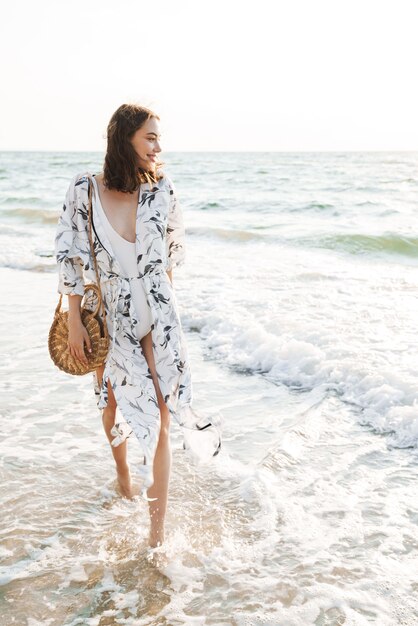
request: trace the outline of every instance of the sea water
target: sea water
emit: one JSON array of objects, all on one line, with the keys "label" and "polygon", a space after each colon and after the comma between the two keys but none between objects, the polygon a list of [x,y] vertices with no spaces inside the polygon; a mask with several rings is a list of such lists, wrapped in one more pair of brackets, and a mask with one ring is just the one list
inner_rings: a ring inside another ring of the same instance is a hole
[{"label": "sea water", "polygon": [[[418,153],[162,153],[166,171],[175,182],[186,225],[187,263],[172,273],[191,360],[195,408],[222,412],[225,422],[221,453],[209,464],[196,469],[186,458],[174,423],[172,429],[173,455],[165,544],[152,553],[147,548],[149,518],[145,502],[122,500],[116,490],[114,465],[95,402],[91,377],[69,377],[55,368],[47,353],[47,334],[58,298],[53,242],[57,220],[71,176],[78,172],[102,170],[102,153],[0,153],[1,400],[0,571],[2,623],[35,626],[175,625],[302,626],[418,624],[418,371],[417,348],[418,246]],[[133,477],[139,456],[136,442],[130,438],[128,447]]]}]

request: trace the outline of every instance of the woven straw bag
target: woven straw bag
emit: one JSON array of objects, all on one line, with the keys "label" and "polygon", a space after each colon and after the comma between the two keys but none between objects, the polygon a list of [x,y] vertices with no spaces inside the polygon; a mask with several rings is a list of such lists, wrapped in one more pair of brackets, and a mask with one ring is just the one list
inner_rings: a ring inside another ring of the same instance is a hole
[{"label": "woven straw bag", "polygon": [[[62,293],[60,296],[48,337],[48,347],[51,358],[56,366],[64,372],[75,375],[84,375],[100,367],[104,362],[108,353],[109,341],[104,303],[101,295],[99,274],[92,239],[92,191],[93,183],[89,176],[88,215],[90,249],[96,271],[97,284],[91,283],[84,286],[84,294],[80,308],[81,318],[90,338],[92,353],[86,352],[87,365],[70,354],[68,346],[68,319],[69,311],[61,311]],[[87,293],[91,292],[97,302],[93,311],[87,306],[88,298]],[[102,311],[102,317],[99,316]]]}]

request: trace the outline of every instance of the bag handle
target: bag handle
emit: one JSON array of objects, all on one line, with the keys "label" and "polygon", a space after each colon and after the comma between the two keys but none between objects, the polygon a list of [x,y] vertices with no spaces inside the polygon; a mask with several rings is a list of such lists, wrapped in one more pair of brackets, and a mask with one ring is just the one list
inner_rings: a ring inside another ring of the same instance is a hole
[{"label": "bag handle", "polygon": [[92,258],[93,258],[96,275],[99,300],[100,301],[99,306],[101,306],[103,319],[104,333],[106,338],[108,338],[108,332],[106,320],[106,313],[104,303],[101,292],[100,283],[100,278],[98,268],[97,260],[94,251],[93,239],[92,234],[92,203],[93,181],[91,175],[87,173],[87,177],[89,181],[88,198],[88,214],[89,230],[88,232],[89,236],[89,240]]},{"label": "bag handle", "polygon": [[[89,290],[93,291],[96,293],[98,300],[96,307],[91,313],[94,318],[98,313],[101,307],[101,295],[99,287],[94,283],[89,283],[84,286],[85,292]],[[62,302],[62,294],[60,294],[60,298],[55,310],[55,318],[59,314]]]}]

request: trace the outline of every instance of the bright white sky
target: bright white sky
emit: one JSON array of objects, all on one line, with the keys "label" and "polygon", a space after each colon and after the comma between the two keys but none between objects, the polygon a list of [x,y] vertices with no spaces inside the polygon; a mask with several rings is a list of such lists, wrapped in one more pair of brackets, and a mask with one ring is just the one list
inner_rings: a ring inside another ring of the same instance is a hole
[{"label": "bright white sky", "polygon": [[161,116],[162,151],[215,150],[249,151],[322,150],[418,150],[418,43],[417,30],[418,4],[413,0],[124,0],[7,0],[0,11],[1,96],[0,150],[104,150],[106,127],[111,114],[122,102],[135,102],[150,107]]}]

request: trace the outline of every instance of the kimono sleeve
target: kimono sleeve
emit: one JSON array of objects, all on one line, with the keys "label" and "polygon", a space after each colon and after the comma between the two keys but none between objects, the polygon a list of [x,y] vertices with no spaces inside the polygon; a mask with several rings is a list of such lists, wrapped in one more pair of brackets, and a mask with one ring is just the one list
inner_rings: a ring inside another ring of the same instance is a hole
[{"label": "kimono sleeve", "polygon": [[166,249],[167,265],[166,270],[169,271],[176,267],[183,265],[185,261],[186,252],[185,243],[185,231],[182,208],[179,201],[174,184],[169,180],[170,190],[170,200],[167,225],[166,234]]},{"label": "kimono sleeve", "polygon": [[75,184],[79,175],[76,175],[71,181],[66,194],[56,230],[55,243],[55,256],[58,268],[58,293],[69,295],[84,295],[83,263],[79,253],[77,233],[77,205],[75,195]]}]

